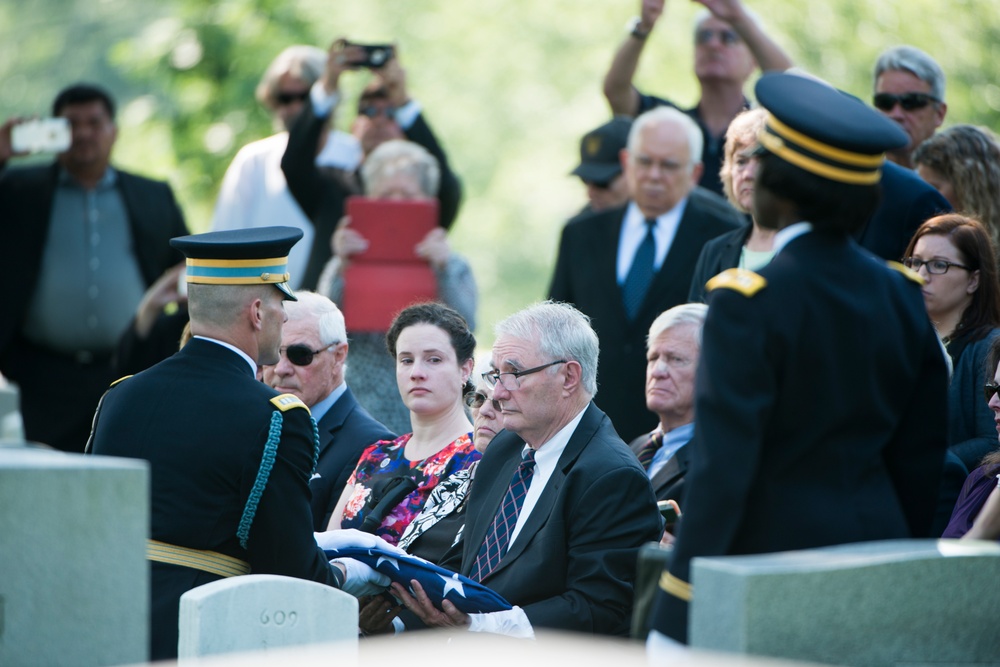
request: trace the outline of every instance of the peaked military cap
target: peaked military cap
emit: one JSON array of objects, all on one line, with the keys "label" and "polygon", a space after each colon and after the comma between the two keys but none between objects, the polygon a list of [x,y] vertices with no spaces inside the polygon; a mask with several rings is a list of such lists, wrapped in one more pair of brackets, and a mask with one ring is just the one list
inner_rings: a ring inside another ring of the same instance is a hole
[{"label": "peaked military cap", "polygon": [[571,173],[588,182],[605,184],[617,177],[622,171],[619,155],[621,150],[625,148],[632,121],[624,117],[617,117],[585,134],[580,143],[580,163]]},{"label": "peaked military cap", "polygon": [[833,181],[858,185],[876,184],[880,181],[885,151],[905,146],[910,139],[897,123],[872,109],[858,99],[819,81],[799,75],[784,73],[769,73],[760,77],[755,88],[757,101],[769,112],[758,139],[763,148],[801,169]]},{"label": "peaked military cap", "polygon": [[289,250],[303,235],[302,230],[290,227],[275,226],[268,227],[220,231],[172,238],[170,244],[186,256],[186,282],[195,284],[244,285],[273,284],[291,300],[297,300],[287,282],[290,277],[287,264]]}]

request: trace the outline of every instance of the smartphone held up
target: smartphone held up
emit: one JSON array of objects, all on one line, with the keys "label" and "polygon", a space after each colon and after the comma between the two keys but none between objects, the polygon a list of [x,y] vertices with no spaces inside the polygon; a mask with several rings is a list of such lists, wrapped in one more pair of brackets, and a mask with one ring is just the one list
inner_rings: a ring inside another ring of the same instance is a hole
[{"label": "smartphone held up", "polygon": [[11,130],[11,148],[18,153],[35,153],[42,152],[57,153],[65,151],[70,147],[72,137],[69,123],[66,118],[43,118],[26,121],[13,126]]}]

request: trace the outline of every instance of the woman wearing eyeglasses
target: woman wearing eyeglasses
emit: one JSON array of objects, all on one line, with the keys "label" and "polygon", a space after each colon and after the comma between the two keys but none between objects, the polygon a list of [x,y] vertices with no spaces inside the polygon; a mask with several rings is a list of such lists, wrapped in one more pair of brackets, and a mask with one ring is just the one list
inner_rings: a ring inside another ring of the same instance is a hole
[{"label": "woman wearing eyeglasses", "polygon": [[386,343],[396,361],[396,383],[403,402],[409,410],[413,431],[392,441],[379,441],[364,451],[332,515],[328,529],[356,528],[373,533],[393,544],[397,543],[409,524],[421,511],[429,495],[439,482],[479,460],[480,454],[473,445],[473,428],[466,414],[462,396],[470,389],[475,339],[461,314],[436,302],[407,307],[395,319],[386,335]]},{"label": "woman wearing eyeglasses", "polygon": [[[1000,451],[992,451],[983,458],[981,465],[968,476],[956,502],[949,522],[942,536],[948,538],[983,539],[1000,540]],[[995,339],[989,349],[989,366],[994,372],[993,378],[985,386],[985,398],[995,424],[994,441],[1000,433],[1000,380],[1000,339]]]},{"label": "woman wearing eyeglasses", "polygon": [[984,225],[975,220],[954,213],[932,218],[919,227],[908,245],[903,262],[927,281],[922,290],[928,314],[946,347],[954,368],[948,395],[949,429],[949,447],[971,471],[985,454],[997,447],[997,436],[992,414],[981,399],[980,390],[990,370],[986,367],[987,354],[1000,326],[1000,293],[994,249]]}]

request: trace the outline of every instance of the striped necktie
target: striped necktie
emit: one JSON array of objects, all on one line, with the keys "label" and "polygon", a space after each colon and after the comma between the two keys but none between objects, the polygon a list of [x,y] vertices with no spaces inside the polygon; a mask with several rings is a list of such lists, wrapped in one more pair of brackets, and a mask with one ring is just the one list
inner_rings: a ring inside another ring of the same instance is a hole
[{"label": "striped necktie", "polygon": [[470,576],[474,581],[481,582],[496,568],[509,546],[510,535],[513,531],[534,470],[535,463],[534,458],[535,450],[529,447],[523,455],[522,460],[512,477],[509,487],[498,512],[486,535],[484,542],[477,556]]},{"label": "striped necktie", "polygon": [[642,445],[637,454],[639,462],[647,472],[656,453],[662,445],[663,441],[663,433],[658,430],[650,436],[647,442]]}]

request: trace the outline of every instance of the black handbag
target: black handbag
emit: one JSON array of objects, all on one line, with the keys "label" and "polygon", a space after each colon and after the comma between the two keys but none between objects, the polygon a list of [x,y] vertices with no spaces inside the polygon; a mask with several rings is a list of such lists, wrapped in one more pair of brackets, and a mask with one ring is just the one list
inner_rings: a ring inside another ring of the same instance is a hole
[{"label": "black handbag", "polygon": [[409,474],[404,473],[373,481],[371,493],[365,503],[363,510],[365,517],[360,527],[361,531],[374,534],[381,525],[387,515],[407,496],[419,485]]}]

